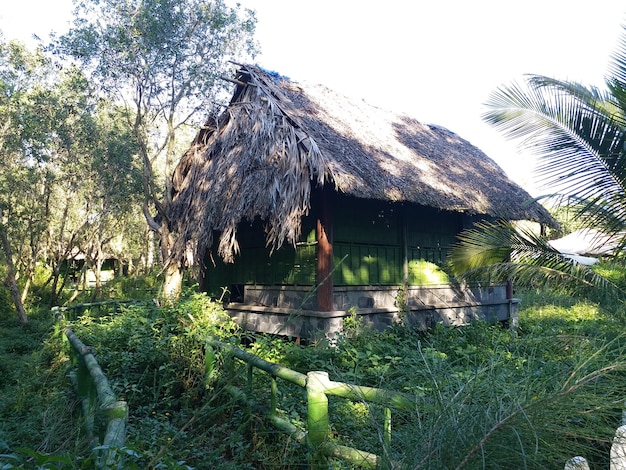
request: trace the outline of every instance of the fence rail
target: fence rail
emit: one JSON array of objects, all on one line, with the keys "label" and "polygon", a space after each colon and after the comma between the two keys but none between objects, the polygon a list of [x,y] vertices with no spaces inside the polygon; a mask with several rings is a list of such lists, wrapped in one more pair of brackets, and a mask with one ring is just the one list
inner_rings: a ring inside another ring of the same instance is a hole
[{"label": "fence rail", "polygon": [[[215,366],[216,356],[215,349],[224,350],[248,365],[248,381],[251,386],[253,367],[272,375],[270,410],[265,415],[275,427],[308,447],[310,459],[311,468],[328,468],[327,457],[335,457],[364,468],[391,468],[392,464],[390,451],[391,441],[391,408],[410,410],[416,407],[416,397],[402,393],[383,389],[331,381],[326,371],[310,371],[306,375],[274,363],[269,362],[233,346],[209,338],[206,342],[206,370],[208,378]],[[329,421],[328,396],[335,396],[354,401],[375,403],[385,406],[382,443],[382,451],[380,455],[331,442],[331,429]],[[302,431],[290,422],[279,417],[277,413],[277,390],[276,377],[305,389],[307,404],[307,431]],[[244,392],[231,385],[228,390],[233,397],[254,408],[256,404],[249,400]]]},{"label": "fence rail", "polygon": [[[87,346],[69,328],[65,330],[65,334],[71,346],[71,355],[75,370],[70,373],[80,399],[85,422],[85,430],[92,443],[92,447],[99,449],[97,465],[106,468],[113,463],[116,448],[124,447],[126,435],[126,426],[128,419],[128,406],[126,402],[118,400],[100,366],[94,356],[93,349]],[[103,416],[105,425],[103,430],[97,429],[95,424],[97,416]]]},{"label": "fence rail", "polygon": [[[311,469],[328,469],[328,457],[334,457],[364,468],[396,468],[391,458],[392,409],[415,410],[417,397],[403,393],[384,389],[332,381],[326,371],[312,371],[304,374],[265,360],[231,345],[209,338],[205,344],[205,373],[208,380],[211,376],[216,364],[215,350],[223,350],[247,364],[248,383],[251,388],[254,367],[271,376],[271,398],[269,411],[264,412],[267,419],[276,428],[307,447],[309,451]],[[80,399],[85,421],[84,426],[93,446],[98,452],[97,464],[100,469],[110,467],[116,456],[116,449],[124,446],[129,412],[127,402],[118,400],[95,357],[93,348],[85,345],[74,333],[70,327],[64,332],[70,346],[70,355],[74,369],[69,375]],[[384,420],[380,455],[332,442],[328,403],[328,396],[334,396],[358,402],[369,402],[384,406]],[[305,389],[307,404],[306,432],[302,430],[289,421],[279,416],[277,412],[277,378],[291,383]],[[620,427],[616,431],[610,453],[610,470],[626,470],[626,411]],[[52,312],[60,320],[64,320],[68,311],[73,318],[91,309],[113,306],[115,312],[123,304],[138,302],[137,300],[119,301],[114,300],[63,307],[52,307]],[[225,389],[238,401],[250,408],[260,409],[242,390],[234,386],[229,386]],[[565,463],[564,470],[589,470],[589,464],[583,456],[575,456]],[[98,421],[103,421],[102,429],[95,429]]]},{"label": "fence rail", "polygon": [[147,302],[147,300],[107,300],[97,302],[85,303],[67,306],[55,306],[51,308],[51,311],[58,320],[64,319],[72,321],[76,320],[78,316],[95,309],[96,310],[100,311],[105,308],[112,308],[115,314],[119,311],[120,306],[125,305],[142,302]]},{"label": "fence rail", "polygon": [[[69,343],[70,356],[73,367],[70,373],[70,379],[80,399],[84,420],[84,428],[93,448],[98,452],[96,465],[100,468],[110,468],[115,458],[116,449],[125,446],[126,432],[129,412],[127,403],[118,399],[95,357],[93,348],[85,345],[76,335],[71,328],[66,328],[64,333]],[[101,302],[93,304],[85,304],[69,307],[54,307],[51,311],[56,315],[58,320],[63,320],[63,312],[94,307],[99,307],[113,302]],[[99,425],[102,420],[102,426]]]}]

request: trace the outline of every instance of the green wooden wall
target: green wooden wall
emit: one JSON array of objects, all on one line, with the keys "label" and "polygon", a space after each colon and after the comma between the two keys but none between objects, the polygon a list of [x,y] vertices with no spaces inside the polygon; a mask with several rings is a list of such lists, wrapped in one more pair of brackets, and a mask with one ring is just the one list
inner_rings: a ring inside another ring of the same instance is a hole
[{"label": "green wooden wall", "polygon": [[[406,244],[408,256],[408,281],[410,285],[442,284],[447,282],[447,278],[440,268],[444,265],[446,254],[456,235],[461,229],[470,225],[475,220],[458,213],[442,211],[411,204],[397,204],[333,195],[333,248],[335,268],[333,279],[335,285],[398,285],[403,283],[403,252]],[[215,268],[209,266],[206,272],[205,285],[207,292],[220,293],[222,286],[240,286],[244,284],[296,285],[311,286],[315,284],[316,257],[315,230],[315,205],[310,214],[303,222],[302,236],[296,247],[286,245],[269,257],[269,249],[265,247],[265,237],[262,222],[240,225],[238,235],[241,251],[234,264],[226,265],[219,260]]]}]

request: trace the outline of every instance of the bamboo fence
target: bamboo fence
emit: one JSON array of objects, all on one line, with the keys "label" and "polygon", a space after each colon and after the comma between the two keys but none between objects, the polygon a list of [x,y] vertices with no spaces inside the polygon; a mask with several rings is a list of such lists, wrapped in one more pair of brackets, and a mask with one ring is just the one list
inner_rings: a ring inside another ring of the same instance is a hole
[{"label": "bamboo fence", "polygon": [[[118,399],[95,357],[93,348],[86,346],[68,326],[64,332],[70,346],[69,351],[73,367],[69,374],[72,383],[80,399],[83,416],[83,426],[93,448],[97,453],[97,460],[96,465],[100,468],[110,468],[115,459],[116,450],[124,446],[126,437],[126,428],[129,412],[127,403]],[[90,308],[113,304],[118,306],[125,301],[102,302],[65,307],[53,307],[52,311],[60,322],[64,319],[65,313],[76,310],[82,312]]]},{"label": "bamboo fence", "polygon": [[[253,368],[257,368],[272,376],[270,409],[264,414],[276,428],[308,447],[311,469],[328,469],[328,457],[337,458],[363,468],[391,468],[393,464],[390,451],[391,441],[391,408],[408,410],[415,409],[417,399],[411,395],[389,390],[331,381],[327,372],[321,371],[310,371],[305,375],[274,363],[269,362],[235,347],[209,338],[206,342],[206,373],[209,378],[215,366],[215,349],[223,349],[248,365],[248,383],[251,384]],[[384,405],[384,414],[382,450],[380,455],[338,444],[332,440],[328,404],[328,396],[335,396],[357,402],[368,402]],[[306,431],[301,430],[292,423],[278,416],[277,409],[277,377],[305,389],[307,404],[307,412]],[[258,408],[243,391],[231,385],[228,390],[233,397],[251,407]]]},{"label": "bamboo fence", "polygon": [[[126,426],[128,419],[128,406],[126,402],[118,400],[94,355],[93,349],[87,346],[69,328],[65,330],[65,334],[71,346],[71,355],[74,368],[70,376],[80,398],[84,419],[84,428],[92,443],[92,447],[98,451],[97,465],[102,468],[109,468],[114,460],[116,450],[124,446],[126,435]],[[97,422],[103,421],[103,429],[98,429]]]},{"label": "bamboo fence", "polygon": [[[416,397],[395,391],[332,381],[326,371],[312,371],[304,374],[262,359],[233,346],[213,339],[207,339],[205,346],[205,375],[208,381],[215,367],[216,349],[223,350],[247,364],[247,381],[251,389],[254,368],[263,371],[271,376],[271,397],[269,411],[264,411],[266,418],[281,432],[285,433],[309,449],[310,469],[329,469],[328,457],[340,459],[357,466],[368,469],[397,467],[391,458],[391,409],[413,410],[416,405]],[[64,333],[71,346],[70,353],[74,367],[70,377],[80,399],[84,417],[84,426],[94,449],[99,452],[97,464],[99,468],[107,468],[113,463],[116,448],[124,447],[128,417],[128,406],[126,402],[118,400],[95,357],[93,348],[86,346],[74,333],[70,327]],[[332,440],[328,403],[328,396],[334,396],[357,402],[369,402],[385,406],[381,455],[338,444]],[[305,389],[307,404],[306,432],[277,414],[277,377]],[[626,470],[626,411],[620,427],[616,431],[610,453],[610,470]],[[52,311],[59,320],[63,320],[67,312],[77,311],[83,313],[89,309],[112,305],[116,308],[121,304],[134,301],[111,301],[65,307],[53,307]],[[238,401],[253,409],[261,409],[245,392],[233,385],[226,389]],[[575,456],[565,463],[564,470],[589,470],[589,464],[583,456]],[[97,418],[101,418],[104,423],[103,429],[96,429]]]},{"label": "bamboo fence", "polygon": [[112,309],[113,313],[117,313],[121,305],[142,302],[137,300],[109,300],[97,302],[85,303],[68,306],[55,306],[50,309],[58,320],[65,319],[65,320],[74,321],[79,316],[88,312],[90,313],[95,310],[101,315],[103,309],[108,308]]}]

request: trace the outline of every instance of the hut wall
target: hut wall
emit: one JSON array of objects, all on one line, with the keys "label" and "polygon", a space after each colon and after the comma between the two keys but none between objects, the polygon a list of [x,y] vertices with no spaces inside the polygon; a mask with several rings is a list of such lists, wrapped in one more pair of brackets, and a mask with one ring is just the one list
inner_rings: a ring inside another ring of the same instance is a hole
[{"label": "hut wall", "polygon": [[[335,194],[332,202],[334,217],[333,252],[335,269],[333,279],[335,287],[350,286],[398,286],[404,283],[404,251],[407,253],[407,280],[409,286],[439,285],[448,283],[448,279],[442,268],[445,263],[446,254],[457,233],[474,221],[470,218],[459,213],[441,211],[421,206],[360,199]],[[303,219],[302,234],[296,246],[287,245],[276,251],[270,257],[270,249],[265,246],[265,235],[262,222],[257,220],[253,223],[241,224],[238,229],[238,236],[241,252],[233,264],[224,264],[220,260],[206,261],[205,288],[210,294],[219,296],[224,287],[228,287],[233,301],[243,301],[244,286],[256,285],[269,286],[302,286],[310,288],[315,285],[316,277],[315,206],[309,216]]]}]

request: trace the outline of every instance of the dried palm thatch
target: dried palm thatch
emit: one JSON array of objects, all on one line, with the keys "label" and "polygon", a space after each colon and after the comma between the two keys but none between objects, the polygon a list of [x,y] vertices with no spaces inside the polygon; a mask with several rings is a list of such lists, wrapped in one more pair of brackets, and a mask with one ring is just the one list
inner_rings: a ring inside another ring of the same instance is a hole
[{"label": "dried palm thatch", "polygon": [[354,102],[322,86],[296,83],[251,65],[240,65],[235,79],[236,87],[229,106],[219,116],[209,119],[179,163],[173,178],[173,202],[170,208],[169,219],[178,237],[173,256],[180,259],[188,243],[195,243],[196,253],[203,254],[213,244],[213,233],[219,233],[218,255],[229,263],[238,251],[237,226],[241,221],[265,220],[268,244],[275,250],[284,242],[295,243],[300,235],[301,219],[309,210],[312,187],[331,185],[338,191],[359,198],[392,201],[406,201],[439,209],[492,216],[513,220],[531,220],[552,225],[553,220],[544,208],[535,202],[528,203],[530,195],[510,180],[497,164],[475,147],[455,134],[441,127],[425,125],[407,116],[386,111],[362,102]]}]

